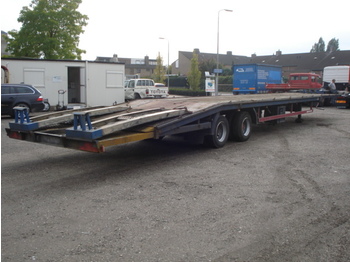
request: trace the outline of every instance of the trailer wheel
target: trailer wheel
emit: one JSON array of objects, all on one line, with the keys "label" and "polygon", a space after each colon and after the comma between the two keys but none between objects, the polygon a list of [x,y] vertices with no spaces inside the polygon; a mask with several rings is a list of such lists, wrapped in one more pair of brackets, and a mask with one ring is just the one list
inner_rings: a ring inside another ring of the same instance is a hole
[{"label": "trailer wheel", "polygon": [[241,111],[236,114],[231,122],[230,131],[231,129],[230,136],[230,140],[235,140],[241,142],[247,141],[250,138],[252,126],[252,122],[251,117],[249,113],[245,111]]},{"label": "trailer wheel", "polygon": [[222,116],[218,117],[214,124],[214,131],[213,135],[209,135],[204,137],[204,144],[208,146],[216,148],[220,148],[224,146],[226,143],[228,139],[229,135],[229,126],[228,121],[225,116]]}]

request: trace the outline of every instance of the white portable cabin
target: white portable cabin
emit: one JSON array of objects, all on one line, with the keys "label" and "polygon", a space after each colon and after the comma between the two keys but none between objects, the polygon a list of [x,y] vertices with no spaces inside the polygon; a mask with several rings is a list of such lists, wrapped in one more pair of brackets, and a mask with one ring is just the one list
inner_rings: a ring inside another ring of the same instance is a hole
[{"label": "white portable cabin", "polygon": [[2,58],[1,64],[7,68],[9,73],[9,83],[17,84],[21,83],[33,85],[42,93],[43,97],[48,99],[51,106],[54,106],[63,100],[64,105],[81,106],[108,106],[125,102],[124,95],[125,63],[111,62],[82,61],[76,60],[53,60]]}]

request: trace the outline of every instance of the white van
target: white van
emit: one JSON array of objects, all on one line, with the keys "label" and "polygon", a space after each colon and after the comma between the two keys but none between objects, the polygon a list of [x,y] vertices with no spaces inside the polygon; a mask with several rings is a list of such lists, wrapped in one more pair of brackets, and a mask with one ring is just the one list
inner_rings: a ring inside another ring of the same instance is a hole
[{"label": "white van", "polygon": [[164,98],[168,96],[168,87],[163,87],[157,86],[156,88],[154,81],[151,79],[130,79],[125,85],[125,99],[128,100],[134,99],[149,98]]}]

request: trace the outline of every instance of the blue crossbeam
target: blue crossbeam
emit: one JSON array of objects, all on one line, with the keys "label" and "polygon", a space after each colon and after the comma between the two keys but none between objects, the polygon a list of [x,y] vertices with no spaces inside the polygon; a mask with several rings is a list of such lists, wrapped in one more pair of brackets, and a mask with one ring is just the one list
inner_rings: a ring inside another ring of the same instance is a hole
[{"label": "blue crossbeam", "polygon": [[74,118],[73,127],[71,128],[66,129],[66,136],[71,138],[75,138],[87,140],[93,140],[99,138],[103,136],[103,133],[101,129],[94,130],[92,126],[90,117],[88,112],[75,112],[74,114]]},{"label": "blue crossbeam", "polygon": [[88,112],[75,112],[74,115],[74,130],[79,130],[79,127],[82,131],[86,131],[86,127],[87,129],[87,126],[90,131],[92,128],[92,126],[89,114]]},{"label": "blue crossbeam", "polygon": [[104,135],[102,130],[101,129],[93,130],[88,130],[84,131],[80,130],[74,130],[74,126],[73,128],[69,128],[65,130],[66,137],[68,138],[72,138],[86,140],[90,140],[88,141],[94,140],[100,138]]},{"label": "blue crossbeam", "polygon": [[38,124],[36,123],[31,122],[29,115],[29,109],[25,107],[14,107],[15,119],[15,121],[9,123],[10,129],[18,131],[30,131],[38,129]]},{"label": "blue crossbeam", "polygon": [[16,124],[20,123],[21,124],[26,123],[30,123],[31,121],[29,115],[29,109],[25,107],[14,107],[15,118],[15,122]]}]

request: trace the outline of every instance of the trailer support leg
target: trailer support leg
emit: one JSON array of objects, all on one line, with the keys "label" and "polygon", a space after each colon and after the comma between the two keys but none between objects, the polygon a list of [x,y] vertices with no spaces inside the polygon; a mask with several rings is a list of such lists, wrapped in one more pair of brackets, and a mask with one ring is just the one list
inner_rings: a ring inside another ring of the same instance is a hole
[{"label": "trailer support leg", "polygon": [[81,129],[81,130],[86,131],[86,128],[87,126],[90,131],[92,128],[92,126],[89,114],[88,112],[75,112],[74,115],[74,130],[78,130],[79,126]]},{"label": "trailer support leg", "polygon": [[15,115],[15,123],[18,124],[18,123],[22,124],[26,122],[26,123],[30,123],[31,121],[30,122],[29,112],[28,108],[24,107],[14,107]]},{"label": "trailer support leg", "polygon": [[12,130],[21,131],[29,131],[34,130],[38,128],[38,123],[33,122],[30,120],[29,113],[29,109],[25,107],[14,107],[15,116],[15,120],[14,122],[10,122],[9,125]]},{"label": "trailer support leg", "polygon": [[296,120],[294,121],[297,123],[302,123],[303,121],[301,113],[300,115],[298,115]]}]

